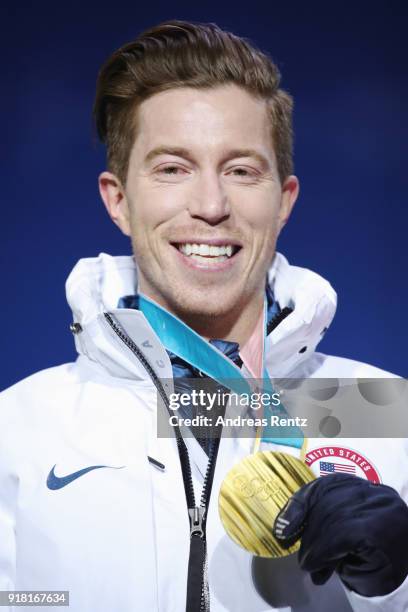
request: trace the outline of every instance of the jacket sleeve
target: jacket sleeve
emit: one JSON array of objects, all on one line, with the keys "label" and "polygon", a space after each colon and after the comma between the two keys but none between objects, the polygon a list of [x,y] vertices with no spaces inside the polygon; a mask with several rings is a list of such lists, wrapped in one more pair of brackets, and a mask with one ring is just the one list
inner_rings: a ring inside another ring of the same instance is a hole
[{"label": "jacket sleeve", "polygon": [[345,588],[346,594],[354,612],[404,612],[408,611],[408,576],[405,580],[396,590],[389,594],[384,596],[370,597],[364,597],[354,592],[352,592]]},{"label": "jacket sleeve", "polygon": [[[7,451],[7,445],[4,432],[7,431],[7,423],[5,427],[0,425],[0,591],[15,590],[16,568],[16,535],[15,531],[16,515],[16,500],[17,496],[18,480],[16,476],[12,474],[9,467],[10,457]],[[12,610],[8,606],[1,610]]]},{"label": "jacket sleeve", "polygon": [[13,590],[15,585],[16,553],[15,520],[14,511],[15,483],[13,483],[12,478],[8,477],[3,473],[2,466],[0,466],[0,563],[0,590]]}]

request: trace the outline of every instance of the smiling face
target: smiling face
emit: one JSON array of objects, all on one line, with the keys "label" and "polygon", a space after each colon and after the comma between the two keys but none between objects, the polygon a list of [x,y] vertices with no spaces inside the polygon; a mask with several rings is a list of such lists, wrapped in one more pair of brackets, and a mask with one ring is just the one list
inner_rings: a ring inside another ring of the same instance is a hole
[{"label": "smiling face", "polygon": [[262,307],[266,273],[274,254],[277,237],[289,215],[298,193],[297,177],[288,177],[283,185],[279,180],[266,102],[257,99],[236,85],[226,85],[211,89],[178,88],[156,94],[142,103],[137,110],[137,135],[130,156],[126,187],[122,187],[117,177],[106,171],[99,178],[101,194],[112,218],[131,239],[138,268],[139,291],[174,313],[200,332],[207,321],[227,330],[224,335],[246,317],[244,326],[251,326],[251,320],[259,316]]}]

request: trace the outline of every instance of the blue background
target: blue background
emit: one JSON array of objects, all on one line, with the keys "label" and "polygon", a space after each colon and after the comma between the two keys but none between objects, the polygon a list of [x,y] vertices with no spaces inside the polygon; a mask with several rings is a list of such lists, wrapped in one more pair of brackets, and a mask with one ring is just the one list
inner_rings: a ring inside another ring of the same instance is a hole
[{"label": "blue background", "polygon": [[322,351],[366,361],[402,375],[407,375],[407,323],[406,242],[408,175],[406,167],[407,116],[407,10],[402,2],[329,3],[297,2],[230,4],[154,3],[123,2],[18,4],[2,19],[2,74],[1,125],[3,146],[1,156],[2,194],[1,287],[2,355],[0,389],[35,371],[76,358],[69,326],[71,318],[64,294],[64,280],[77,260],[103,251],[114,254],[129,254],[129,243],[109,220],[97,193],[97,174],[104,169],[104,149],[95,142],[91,113],[97,69],[112,51],[150,25],[172,18],[213,22],[249,38],[271,54],[283,72],[283,86],[295,96],[296,171],[301,181],[301,196],[278,247],[293,263],[315,270],[330,280],[340,296],[336,320],[320,346]]}]

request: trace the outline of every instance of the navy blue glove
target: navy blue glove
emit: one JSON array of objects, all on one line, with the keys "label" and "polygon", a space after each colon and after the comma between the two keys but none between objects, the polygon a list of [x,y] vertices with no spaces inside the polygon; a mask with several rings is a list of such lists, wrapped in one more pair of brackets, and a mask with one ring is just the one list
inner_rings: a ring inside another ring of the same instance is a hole
[{"label": "navy blue glove", "polygon": [[376,484],[355,476],[342,474],[334,474],[318,478],[300,488],[291,498],[275,520],[273,533],[283,547],[287,548],[301,537],[301,544],[298,556],[300,567],[309,572],[314,584],[324,584],[335,571],[349,589],[367,597],[385,595],[395,590],[405,579],[408,574],[408,507],[394,489],[388,486]]}]

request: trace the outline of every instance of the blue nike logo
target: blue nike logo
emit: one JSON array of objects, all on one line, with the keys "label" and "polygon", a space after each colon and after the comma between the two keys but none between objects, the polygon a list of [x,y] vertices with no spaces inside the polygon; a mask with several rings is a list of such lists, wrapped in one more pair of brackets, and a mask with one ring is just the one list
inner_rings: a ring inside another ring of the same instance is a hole
[{"label": "blue nike logo", "polygon": [[126,466],[114,467],[115,466],[99,465],[91,466],[80,470],[65,476],[61,477],[56,476],[54,472],[56,465],[54,465],[49,474],[47,480],[47,487],[52,490],[57,490],[67,485],[78,478],[89,472],[93,470],[102,468],[121,469]]}]

